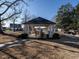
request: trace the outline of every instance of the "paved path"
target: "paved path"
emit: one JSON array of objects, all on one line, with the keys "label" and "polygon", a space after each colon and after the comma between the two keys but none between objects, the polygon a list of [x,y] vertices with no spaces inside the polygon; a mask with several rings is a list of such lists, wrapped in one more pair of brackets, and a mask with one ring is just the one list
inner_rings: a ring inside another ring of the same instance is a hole
[{"label": "paved path", "polygon": [[78,48],[79,50],[79,37],[73,36],[75,35],[67,34],[62,34],[61,39],[55,41],[55,42],[69,46],[76,48]]},{"label": "paved path", "polygon": [[68,41],[64,41],[67,42],[79,45],[79,35],[75,35],[65,34],[65,37],[66,35],[69,39]]}]

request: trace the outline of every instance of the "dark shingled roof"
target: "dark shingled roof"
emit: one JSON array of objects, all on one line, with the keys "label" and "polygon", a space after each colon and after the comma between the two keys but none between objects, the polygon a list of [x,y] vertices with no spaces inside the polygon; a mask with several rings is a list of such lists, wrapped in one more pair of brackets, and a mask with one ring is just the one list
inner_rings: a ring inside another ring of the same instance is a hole
[{"label": "dark shingled roof", "polygon": [[35,18],[23,24],[57,24],[53,22],[48,20],[41,17],[36,17],[38,18]]}]

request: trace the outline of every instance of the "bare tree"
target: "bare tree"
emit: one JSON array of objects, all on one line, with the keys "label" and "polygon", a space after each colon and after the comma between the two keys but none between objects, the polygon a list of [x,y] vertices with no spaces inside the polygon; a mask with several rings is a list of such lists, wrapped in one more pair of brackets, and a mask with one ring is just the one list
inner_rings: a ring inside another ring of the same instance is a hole
[{"label": "bare tree", "polygon": [[[0,0],[0,33],[3,33],[2,28],[2,24],[1,23],[6,20],[8,20],[13,17],[21,13],[23,11],[20,11],[20,7],[22,3],[22,2],[26,4],[28,4],[23,0],[10,0],[12,1],[8,0]],[[16,13],[15,11],[16,9]],[[8,15],[8,16],[7,17],[7,15]]]},{"label": "bare tree", "polygon": [[13,25],[13,30],[15,33],[15,23],[17,22],[17,18],[21,17],[20,16],[20,14],[17,15],[11,18],[10,19]]},{"label": "bare tree", "polygon": [[22,23],[25,23],[26,22],[31,18],[30,15],[29,11],[26,9],[23,14],[22,21]]}]

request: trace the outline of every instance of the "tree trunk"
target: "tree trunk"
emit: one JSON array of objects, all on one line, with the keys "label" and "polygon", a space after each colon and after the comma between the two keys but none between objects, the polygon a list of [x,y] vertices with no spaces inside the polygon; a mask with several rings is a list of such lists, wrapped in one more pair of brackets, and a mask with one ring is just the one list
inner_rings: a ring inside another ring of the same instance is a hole
[{"label": "tree trunk", "polygon": [[3,34],[2,25],[0,20],[0,34]]},{"label": "tree trunk", "polygon": [[2,26],[1,21],[1,15],[0,17],[0,34],[3,34]]},{"label": "tree trunk", "polygon": [[15,28],[15,18],[13,21],[13,31],[15,32],[16,31]]}]

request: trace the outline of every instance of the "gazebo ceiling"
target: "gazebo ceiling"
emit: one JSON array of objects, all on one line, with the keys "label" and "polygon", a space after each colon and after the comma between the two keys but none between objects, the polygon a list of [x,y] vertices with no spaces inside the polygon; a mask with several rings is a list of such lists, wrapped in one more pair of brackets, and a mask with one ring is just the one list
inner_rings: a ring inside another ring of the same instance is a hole
[{"label": "gazebo ceiling", "polygon": [[36,17],[38,18],[35,18],[23,24],[57,24],[53,22],[48,20],[41,17]]},{"label": "gazebo ceiling", "polygon": [[42,28],[43,29],[47,27],[43,26],[36,26],[33,28]]}]

